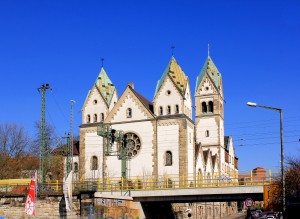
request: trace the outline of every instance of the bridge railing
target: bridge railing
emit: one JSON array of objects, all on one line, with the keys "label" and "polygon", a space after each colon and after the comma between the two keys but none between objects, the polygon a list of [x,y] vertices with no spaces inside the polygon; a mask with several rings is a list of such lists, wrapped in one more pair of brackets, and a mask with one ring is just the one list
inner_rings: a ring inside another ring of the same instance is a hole
[{"label": "bridge railing", "polygon": [[[107,177],[105,181],[101,181],[101,179],[93,180],[89,180],[73,181],[73,193],[77,194],[83,191],[96,192],[96,191],[103,192],[125,191],[132,190],[151,190],[172,189],[195,188],[225,187],[240,186],[254,186],[270,184],[278,174],[274,173],[270,174],[270,173],[262,177],[258,174],[254,174],[250,172],[250,174],[222,175],[219,176],[216,174],[210,177],[204,177],[200,175],[196,176],[192,175],[188,175],[182,176],[174,175],[146,176],[127,177],[127,180],[119,177]],[[22,196],[27,194],[29,187],[30,179],[18,179],[14,180],[0,180],[0,196],[5,196],[9,195],[16,196]],[[38,183],[38,194],[43,195],[63,195],[63,183],[55,180],[54,182]]]}]

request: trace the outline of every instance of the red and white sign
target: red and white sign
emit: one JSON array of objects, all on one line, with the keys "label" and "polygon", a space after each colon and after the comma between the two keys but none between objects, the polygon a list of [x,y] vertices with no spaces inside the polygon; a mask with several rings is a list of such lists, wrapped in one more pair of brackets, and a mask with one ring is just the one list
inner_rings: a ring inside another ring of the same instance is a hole
[{"label": "red and white sign", "polygon": [[35,206],[36,190],[37,173],[36,170],[34,174],[34,175],[31,181],[27,197],[25,205],[25,210],[26,214],[35,216]]},{"label": "red and white sign", "polygon": [[247,198],[244,203],[245,203],[245,206],[249,208],[251,208],[253,206],[254,202],[251,198]]}]

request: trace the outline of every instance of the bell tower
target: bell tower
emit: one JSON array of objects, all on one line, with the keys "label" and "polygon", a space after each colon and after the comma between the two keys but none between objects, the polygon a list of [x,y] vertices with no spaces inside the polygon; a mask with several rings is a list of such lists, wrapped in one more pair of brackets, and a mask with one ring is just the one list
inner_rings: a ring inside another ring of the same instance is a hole
[{"label": "bell tower", "polygon": [[210,149],[213,155],[222,153],[221,147],[225,148],[224,147],[224,100],[222,82],[222,78],[221,74],[213,62],[209,54],[202,68],[200,73],[197,78],[196,84],[195,95],[195,102],[196,106],[195,119],[196,139],[196,143],[201,145],[203,151]]}]

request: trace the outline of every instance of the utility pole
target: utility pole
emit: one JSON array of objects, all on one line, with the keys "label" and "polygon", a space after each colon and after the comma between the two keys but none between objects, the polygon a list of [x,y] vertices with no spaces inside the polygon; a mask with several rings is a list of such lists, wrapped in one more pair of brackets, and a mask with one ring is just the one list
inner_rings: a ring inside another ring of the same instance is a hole
[{"label": "utility pole", "polygon": [[46,103],[46,90],[51,88],[49,84],[42,84],[42,85],[39,89],[38,87],[38,91],[42,93],[42,100],[41,111],[40,130],[40,169],[41,179],[42,183],[44,183],[46,179],[46,136],[46,117],[45,113]]},{"label": "utility pole", "polygon": [[71,156],[71,170],[73,170],[73,149],[74,145],[73,134],[74,136],[73,131],[73,127],[74,115],[73,110],[74,112],[74,104],[76,103],[75,100],[70,100],[71,104],[70,120],[70,136],[71,148],[70,152]]}]

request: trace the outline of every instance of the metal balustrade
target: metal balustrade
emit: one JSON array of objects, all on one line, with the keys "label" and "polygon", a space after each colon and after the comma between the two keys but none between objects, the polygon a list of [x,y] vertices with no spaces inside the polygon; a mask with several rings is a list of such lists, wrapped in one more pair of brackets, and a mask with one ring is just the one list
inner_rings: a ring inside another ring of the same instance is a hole
[{"label": "metal balustrade", "polygon": [[[249,176],[239,177],[237,175],[229,176],[220,176],[214,175],[213,178],[205,179],[200,175],[195,177],[191,175],[184,176],[172,175],[154,176],[132,177],[127,177],[127,181],[119,177],[107,177],[105,181],[97,180],[89,180],[73,181],[73,193],[78,194],[82,192],[109,192],[135,190],[160,190],[175,189],[202,188],[227,187],[239,186],[244,187],[269,185],[279,174],[268,174],[263,180],[256,176],[255,176],[250,172]],[[30,180],[26,179],[21,180],[0,180],[0,197],[15,196],[25,196],[27,193],[29,188]],[[54,182],[38,183],[38,193],[40,196],[47,195],[63,195],[63,183],[58,181]]]}]

